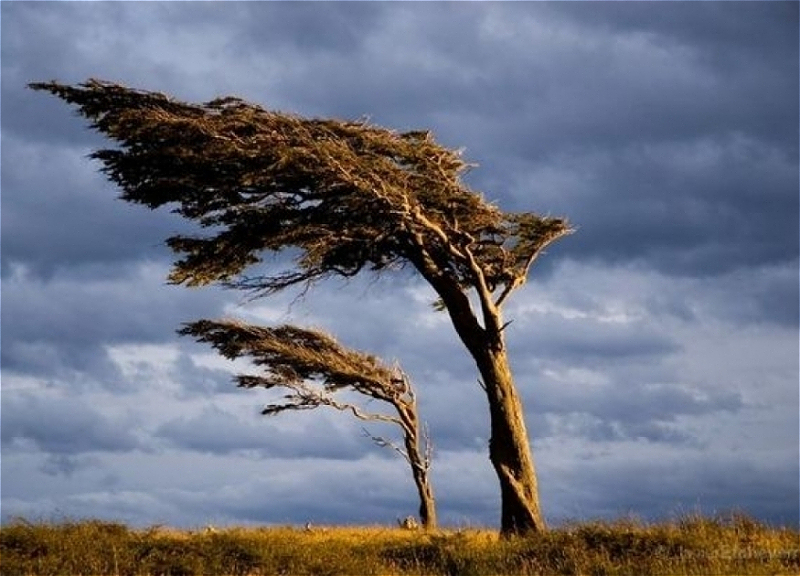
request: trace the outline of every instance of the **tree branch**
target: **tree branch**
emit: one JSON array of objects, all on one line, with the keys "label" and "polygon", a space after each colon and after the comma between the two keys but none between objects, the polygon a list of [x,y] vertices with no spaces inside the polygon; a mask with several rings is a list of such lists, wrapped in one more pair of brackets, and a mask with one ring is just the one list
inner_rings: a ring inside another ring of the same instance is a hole
[{"label": "tree branch", "polygon": [[338,402],[329,397],[325,397],[320,400],[320,404],[329,406],[341,411],[345,411],[349,410],[358,418],[364,421],[379,421],[396,424],[402,426],[401,419],[381,414],[366,412],[357,406],[349,403]]},{"label": "tree branch", "polygon": [[379,436],[372,435],[367,429],[362,427],[362,434],[372,440],[377,446],[390,448],[402,456],[410,465],[414,466],[415,464],[412,460],[407,452],[386,438]]}]

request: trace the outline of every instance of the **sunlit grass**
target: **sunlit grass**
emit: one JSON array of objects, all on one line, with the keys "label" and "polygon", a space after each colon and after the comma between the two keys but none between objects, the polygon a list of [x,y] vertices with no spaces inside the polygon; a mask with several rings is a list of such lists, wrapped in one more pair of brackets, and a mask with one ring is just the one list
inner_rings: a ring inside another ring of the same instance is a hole
[{"label": "sunlit grass", "polygon": [[495,532],[484,530],[446,530],[428,533],[384,527],[336,527],[307,530],[289,527],[177,530],[160,527],[134,531],[122,524],[97,521],[28,522],[19,518],[0,528],[0,575],[66,574],[159,575],[222,574],[252,575],[281,574],[432,575],[549,574],[585,574],[589,575],[646,574],[800,574],[800,534],[796,529],[772,529],[740,514],[724,518],[688,516],[670,523],[649,524],[632,521],[574,523],[540,535],[523,538],[500,539]]}]

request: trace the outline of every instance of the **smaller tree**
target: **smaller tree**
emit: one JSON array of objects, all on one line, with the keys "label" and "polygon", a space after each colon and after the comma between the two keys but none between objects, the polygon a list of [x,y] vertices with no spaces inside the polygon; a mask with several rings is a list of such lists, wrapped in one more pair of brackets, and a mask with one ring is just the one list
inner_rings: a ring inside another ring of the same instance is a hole
[{"label": "smaller tree", "polygon": [[[324,406],[350,412],[360,420],[392,423],[402,428],[403,448],[384,438],[365,432],[377,445],[392,448],[404,457],[410,467],[420,500],[419,513],[422,526],[426,529],[436,528],[435,500],[429,474],[432,450],[429,436],[422,431],[418,414],[416,395],[406,374],[398,367],[389,367],[374,356],[344,347],[331,336],[320,331],[285,325],[274,328],[261,327],[230,320],[219,321],[202,320],[186,324],[178,333],[193,336],[197,341],[209,343],[228,359],[249,357],[255,364],[267,368],[264,375],[239,374],[235,378],[241,388],[282,388],[288,391],[281,402],[267,405],[261,412],[265,415],[276,415],[286,411],[312,409]],[[362,406],[336,398],[337,393],[350,391],[391,405],[395,414],[366,411]]]}]

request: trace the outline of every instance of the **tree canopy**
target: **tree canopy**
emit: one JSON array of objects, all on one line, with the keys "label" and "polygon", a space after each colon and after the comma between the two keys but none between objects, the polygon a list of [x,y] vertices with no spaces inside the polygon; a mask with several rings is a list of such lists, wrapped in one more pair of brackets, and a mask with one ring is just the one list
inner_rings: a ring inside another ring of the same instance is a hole
[{"label": "tree canopy", "polygon": [[[34,89],[48,91],[77,106],[81,114],[90,119],[93,127],[119,143],[119,148],[98,150],[91,155],[103,163],[105,173],[122,188],[122,199],[154,208],[172,204],[175,212],[200,224],[208,233],[194,236],[175,235],[166,241],[182,257],[175,265],[169,280],[194,286],[217,282],[267,293],[334,275],[352,276],[365,268],[377,271],[411,262],[425,277],[447,275],[463,287],[477,285],[496,295],[496,305],[525,280],[531,263],[548,244],[571,231],[565,219],[526,213],[505,213],[465,186],[461,178],[468,166],[459,153],[437,144],[429,131],[397,132],[362,122],[305,118],[273,111],[230,97],[199,104],[182,103],[160,93],[138,90],[94,79],[74,87],[53,82],[31,84]],[[264,252],[298,248],[295,266],[288,270],[261,276],[244,276],[245,269],[262,260]]]},{"label": "tree canopy", "polygon": [[[268,405],[262,413],[266,415],[274,415],[286,410],[301,410],[326,405],[344,410],[351,410],[356,416],[401,424],[399,420],[391,416],[367,415],[355,405],[334,401],[333,396],[336,392],[350,390],[371,398],[390,403],[405,403],[414,396],[400,368],[387,366],[375,356],[342,346],[334,337],[320,330],[306,329],[291,325],[272,327],[256,326],[233,320],[201,320],[186,324],[178,333],[195,337],[198,341],[209,343],[225,357],[231,359],[246,357],[266,370],[262,375],[242,374],[236,377],[239,386],[246,388],[261,387],[266,389],[281,388],[291,390],[282,403]],[[314,387],[313,382],[319,383],[319,387]]]}]

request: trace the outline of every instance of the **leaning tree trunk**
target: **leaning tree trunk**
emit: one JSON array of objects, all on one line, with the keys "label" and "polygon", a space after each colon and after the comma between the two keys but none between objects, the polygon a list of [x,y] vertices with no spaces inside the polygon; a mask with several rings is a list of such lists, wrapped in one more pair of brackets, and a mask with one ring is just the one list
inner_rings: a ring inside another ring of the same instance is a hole
[{"label": "leaning tree trunk", "polygon": [[[418,465],[412,464],[414,481],[420,498],[419,514],[421,523],[425,530],[434,530],[437,526],[437,520],[435,502],[432,487],[429,481],[427,470]],[[419,458],[419,453],[416,457]]]},{"label": "leaning tree trunk", "polygon": [[425,530],[433,530],[437,528],[437,520],[435,502],[431,485],[427,479],[423,482],[418,482],[417,486],[421,501],[419,510],[422,525]]},{"label": "leaning tree trunk", "polygon": [[419,515],[421,524],[425,530],[434,530],[437,526],[436,504],[429,476],[431,454],[430,449],[429,438],[421,429],[416,410],[416,399],[412,398],[412,403],[399,406],[398,409],[405,433],[404,434],[405,454],[412,470],[412,474],[418,493],[420,502],[419,509]]},{"label": "leaning tree trunk", "polygon": [[476,358],[485,386],[490,408],[491,435],[489,443],[490,459],[498,476],[501,489],[501,535],[511,535],[546,531],[546,526],[540,508],[536,473],[525,424],[523,405],[514,385],[505,349],[488,351]]},{"label": "leaning tree trunk", "polygon": [[483,380],[490,409],[490,458],[498,477],[501,489],[501,535],[505,536],[546,531],[546,525],[540,509],[537,479],[524,420],[524,410],[513,381],[503,336],[503,326],[500,311],[491,301],[491,295],[484,293],[483,316],[485,327],[478,323],[467,296],[457,283],[449,281],[446,275],[423,263],[417,266],[442,299],[457,333],[474,359]]}]

